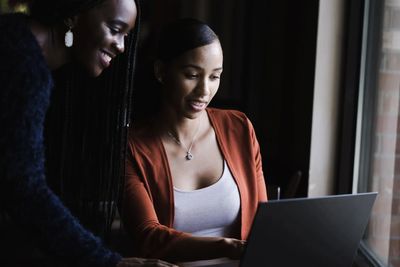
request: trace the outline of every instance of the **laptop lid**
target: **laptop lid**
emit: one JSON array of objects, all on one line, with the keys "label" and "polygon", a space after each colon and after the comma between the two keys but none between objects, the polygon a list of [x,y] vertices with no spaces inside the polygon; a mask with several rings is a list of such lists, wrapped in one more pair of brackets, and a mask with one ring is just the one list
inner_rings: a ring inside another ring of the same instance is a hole
[{"label": "laptop lid", "polygon": [[356,252],[369,219],[370,213],[377,194],[376,192],[346,195],[338,195],[315,198],[306,198],[290,199],[260,203],[254,220],[246,248],[240,264],[241,267],[266,266],[271,267],[307,266],[312,267],[342,267],[351,266]]}]

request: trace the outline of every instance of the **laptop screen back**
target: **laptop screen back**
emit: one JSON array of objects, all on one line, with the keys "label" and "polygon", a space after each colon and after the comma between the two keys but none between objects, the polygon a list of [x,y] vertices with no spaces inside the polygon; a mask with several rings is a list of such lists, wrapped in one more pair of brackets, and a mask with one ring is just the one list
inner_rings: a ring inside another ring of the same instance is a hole
[{"label": "laptop screen back", "polygon": [[342,267],[351,266],[356,252],[368,221],[377,193],[364,193],[349,195],[339,195],[316,198],[307,198],[272,201],[260,204],[253,224],[246,249],[240,265],[244,267],[260,266],[281,267],[303,266],[316,267]]}]

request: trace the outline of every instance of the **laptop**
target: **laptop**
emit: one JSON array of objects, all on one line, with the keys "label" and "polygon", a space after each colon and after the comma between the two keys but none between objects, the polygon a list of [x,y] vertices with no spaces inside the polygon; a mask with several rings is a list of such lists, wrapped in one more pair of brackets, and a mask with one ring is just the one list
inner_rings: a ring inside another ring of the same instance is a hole
[{"label": "laptop", "polygon": [[240,267],[300,267],[304,266],[311,267],[351,267],[357,250],[370,216],[371,211],[377,192],[346,195],[338,195],[315,198],[304,198],[277,200],[272,200],[264,203],[260,203],[252,226],[245,251],[240,263]]}]

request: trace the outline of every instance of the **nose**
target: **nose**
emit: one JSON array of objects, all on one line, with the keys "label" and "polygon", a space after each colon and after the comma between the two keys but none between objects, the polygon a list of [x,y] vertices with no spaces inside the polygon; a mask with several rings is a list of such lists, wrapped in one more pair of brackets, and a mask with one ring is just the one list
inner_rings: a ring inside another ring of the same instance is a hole
[{"label": "nose", "polygon": [[206,77],[200,80],[196,89],[198,95],[202,97],[205,96],[209,95],[210,91],[210,87],[208,79]]},{"label": "nose", "polygon": [[123,47],[125,47],[124,40],[125,42],[124,36],[118,36],[114,41],[114,46],[117,52],[119,53],[123,53],[125,48]]}]

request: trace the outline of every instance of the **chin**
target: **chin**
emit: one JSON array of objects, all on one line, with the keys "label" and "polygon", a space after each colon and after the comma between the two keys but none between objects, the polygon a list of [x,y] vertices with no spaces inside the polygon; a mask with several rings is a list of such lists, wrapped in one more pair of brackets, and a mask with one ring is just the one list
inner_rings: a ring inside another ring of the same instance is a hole
[{"label": "chin", "polygon": [[189,118],[190,119],[195,119],[199,117],[201,117],[199,116],[203,113],[201,112],[188,112],[185,117]]},{"label": "chin", "polygon": [[85,71],[87,74],[88,75],[92,77],[97,77],[103,72],[103,68],[97,64],[93,63],[89,63],[92,61],[88,59],[86,62],[81,61],[79,62],[82,67],[83,71]]},{"label": "chin", "polygon": [[87,71],[89,75],[93,77],[97,77],[101,75],[103,71],[103,69],[98,67],[90,67],[92,68],[88,68]]},{"label": "chin", "polygon": [[97,77],[101,75],[103,71],[104,70],[97,70],[99,71],[95,71],[92,75],[93,77]]}]

